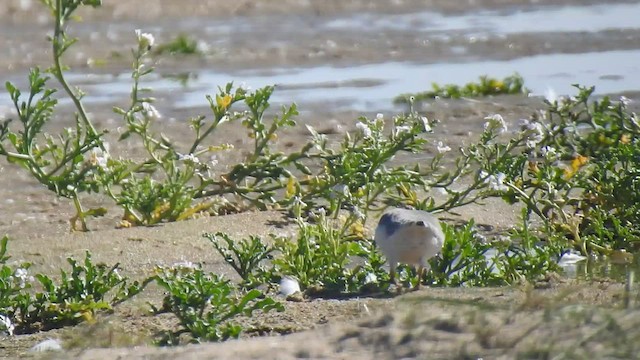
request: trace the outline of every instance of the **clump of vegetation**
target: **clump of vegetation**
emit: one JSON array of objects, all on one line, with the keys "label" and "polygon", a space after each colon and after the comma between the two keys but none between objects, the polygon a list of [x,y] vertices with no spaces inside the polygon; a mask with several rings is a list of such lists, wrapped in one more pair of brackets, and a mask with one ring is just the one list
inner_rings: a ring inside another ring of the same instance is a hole
[{"label": "clump of vegetation", "polygon": [[[384,259],[370,237],[354,237],[341,221],[329,221],[322,216],[312,224],[299,219],[297,235],[290,237],[271,235],[271,240],[263,240],[255,236],[237,241],[231,241],[227,235],[204,235],[212,240],[216,249],[246,282],[254,284],[256,279],[261,279],[262,283],[275,284],[285,275],[299,280],[300,287],[310,295],[327,294],[354,294],[373,291],[380,292],[387,291],[390,285]],[[457,228],[444,223],[445,243],[441,255],[430,261],[432,271],[426,274],[424,278],[419,278],[414,268],[400,265],[398,272],[399,281],[407,287],[412,287],[420,282],[434,286],[498,286],[516,283],[524,279],[535,280],[553,271],[558,271],[557,259],[562,255],[562,242],[557,239],[547,240],[546,246],[538,246],[541,239],[526,228],[513,230],[510,237],[483,238],[472,222]],[[263,250],[258,253],[270,256],[261,256],[259,265],[249,266],[256,263],[248,243],[260,243]],[[239,248],[236,243],[243,244]]]},{"label": "clump of vegetation", "polygon": [[638,198],[638,170],[637,160],[640,155],[640,125],[636,114],[628,111],[626,97],[614,102],[608,96],[596,101],[592,99],[594,88],[577,87],[579,92],[575,97],[547,100],[547,109],[535,114],[529,119],[521,120],[520,129],[525,136],[524,148],[507,163],[492,170],[503,174],[503,182],[506,188],[502,195],[509,202],[521,202],[526,205],[528,215],[535,216],[543,221],[549,234],[563,234],[571,245],[586,255],[591,253],[610,254],[616,250],[637,248],[640,237]]},{"label": "clump of vegetation", "polygon": [[524,79],[518,74],[508,76],[501,80],[487,76],[481,76],[478,82],[470,82],[463,86],[452,84],[440,85],[432,82],[432,90],[428,91],[411,94],[402,94],[393,99],[394,103],[399,104],[417,102],[439,98],[447,98],[458,99],[464,97],[482,97],[495,95],[512,94],[527,94],[530,92],[524,85]]},{"label": "clump of vegetation", "polygon": [[198,47],[198,42],[185,34],[180,34],[168,42],[163,44],[159,44],[154,50],[154,53],[161,55],[161,54],[182,55],[196,55],[201,53]]},{"label": "clump of vegetation", "polygon": [[235,291],[234,287],[230,282],[213,273],[206,273],[199,267],[191,267],[180,266],[168,269],[158,269],[158,275],[153,279],[168,293],[164,296],[162,307],[153,309],[156,314],[167,312],[174,314],[179,320],[179,329],[174,331],[166,331],[158,342],[164,345],[175,345],[179,343],[181,334],[189,334],[191,342],[214,341],[221,341],[238,337],[242,331],[242,327],[232,321],[238,316],[251,316],[253,312],[259,310],[265,312],[272,310],[284,311],[283,305],[268,297],[264,297],[261,291],[255,289],[242,293]]},{"label": "clump of vegetation", "polygon": [[[167,345],[178,344],[182,334],[189,334],[191,341],[219,341],[238,337],[244,328],[234,322],[237,316],[250,316],[255,310],[268,311],[273,310],[282,311],[284,306],[254,289],[244,292],[238,290],[228,281],[215,274],[205,272],[199,267],[189,264],[177,265],[171,268],[158,268],[157,275],[146,278],[141,282],[132,282],[118,273],[119,264],[109,267],[103,264],[93,264],[90,252],[86,253],[85,259],[82,264],[69,257],[70,272],[61,270],[59,283],[44,274],[28,275],[29,263],[22,263],[18,267],[6,265],[9,258],[6,253],[8,240],[6,235],[0,242],[0,329],[11,335],[74,325],[86,321],[93,321],[97,313],[111,312],[115,306],[137,295],[153,282],[167,291],[160,308],[151,306],[155,314],[172,313],[179,319],[180,327],[176,330],[167,330],[159,336],[158,343]],[[36,280],[43,290],[34,291]]]},{"label": "clump of vegetation", "polygon": [[[70,273],[61,269],[59,282],[43,274],[29,275],[28,270],[31,264],[23,263],[17,267],[7,265],[8,256],[6,254],[8,238],[6,235],[0,242],[0,311],[3,317],[6,331],[24,333],[73,325],[86,321],[93,320],[96,313],[111,311],[114,306],[133,297],[144,289],[150,280],[142,282],[132,282],[118,273],[119,264],[109,267],[103,264],[94,264],[91,259],[91,255],[88,251],[82,264],[71,258],[66,259],[72,267]],[[32,291],[37,280],[42,290]]]}]

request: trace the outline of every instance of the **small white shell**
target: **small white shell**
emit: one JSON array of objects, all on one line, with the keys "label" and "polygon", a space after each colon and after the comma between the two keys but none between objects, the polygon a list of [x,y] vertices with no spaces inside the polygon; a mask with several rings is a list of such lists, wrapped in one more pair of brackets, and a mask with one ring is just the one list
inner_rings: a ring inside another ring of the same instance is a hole
[{"label": "small white shell", "polygon": [[47,339],[33,346],[29,351],[34,352],[60,351],[62,350],[62,347],[59,340],[55,339]]},{"label": "small white shell", "polygon": [[284,295],[285,297],[301,291],[298,281],[294,278],[289,276],[283,276],[280,282],[280,291],[279,289],[280,294]]},{"label": "small white shell", "polygon": [[377,276],[373,273],[367,273],[365,277],[364,282],[365,284],[376,283],[378,282]]},{"label": "small white shell", "polygon": [[581,261],[583,261],[587,259],[586,257],[572,251],[571,251],[562,255],[562,256],[558,262],[559,266],[566,266],[573,265]]}]

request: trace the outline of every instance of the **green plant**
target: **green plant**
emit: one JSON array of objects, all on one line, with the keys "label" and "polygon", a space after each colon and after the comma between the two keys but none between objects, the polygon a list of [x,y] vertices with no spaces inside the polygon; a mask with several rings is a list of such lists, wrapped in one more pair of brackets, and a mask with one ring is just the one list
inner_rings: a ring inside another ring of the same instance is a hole
[{"label": "green plant", "polygon": [[408,169],[404,166],[388,166],[391,159],[401,152],[419,152],[427,142],[420,134],[431,130],[431,122],[415,113],[405,116],[393,117],[393,128],[391,134],[384,134],[384,119],[381,113],[374,119],[360,118],[356,125],[358,132],[354,135],[346,134],[339,148],[335,149],[329,144],[325,135],[319,134],[312,128],[308,127],[313,139],[313,147],[318,150],[309,157],[316,162],[311,167],[319,170],[307,181],[303,181],[299,192],[300,200],[309,209],[325,204],[319,202],[324,201],[328,208],[330,214],[335,214],[344,206],[364,219],[367,211],[379,197],[391,188],[421,183],[421,175],[418,169]]},{"label": "green plant", "polygon": [[188,35],[180,34],[167,43],[158,45],[155,49],[155,53],[160,54],[168,53],[172,55],[188,55],[199,54],[200,52],[197,41],[192,39]]},{"label": "green plant", "polygon": [[431,260],[431,273],[426,275],[428,283],[437,286],[482,286],[503,285],[507,282],[494,270],[495,265],[491,259],[491,253],[495,251],[494,244],[489,242],[477,233],[473,219],[462,227],[458,228],[447,224],[443,224],[443,231],[446,239],[440,256]]},{"label": "green plant", "polygon": [[512,229],[507,235],[507,241],[498,241],[495,245],[497,254],[493,261],[495,268],[501,279],[509,284],[515,283],[525,280],[538,280],[550,273],[557,273],[561,271],[558,261],[566,248],[566,239],[560,234],[549,232],[533,232],[526,218],[526,209],[522,211],[524,219],[520,228]]},{"label": "green plant", "polygon": [[273,246],[265,244],[259,236],[251,236],[236,242],[231,239],[229,235],[221,232],[213,234],[208,233],[203,235],[210,240],[216,250],[224,259],[238,274],[242,279],[242,286],[249,288],[256,287],[268,281],[269,276],[264,266],[265,261],[272,258],[272,254],[275,250]]},{"label": "green plant", "polygon": [[[28,275],[29,264],[25,263],[14,269],[4,263],[8,258],[6,252],[7,239],[6,235],[0,244],[0,291],[0,307],[7,319],[12,320],[18,334],[41,329],[48,329],[71,325],[84,321],[93,319],[96,312],[111,311],[114,306],[136,295],[144,289],[150,280],[130,283],[127,279],[118,274],[118,264],[111,267],[101,264],[94,264],[91,259],[91,254],[87,252],[83,263],[79,264],[72,258],[67,259],[71,267],[71,273],[61,270],[59,283],[44,274],[37,274],[33,277]],[[42,290],[32,292],[34,280],[39,282]]]},{"label": "green plant", "polygon": [[45,86],[50,76],[42,74],[38,68],[32,68],[29,77],[29,94],[27,100],[23,100],[21,91],[10,82],[5,83],[23,130],[13,131],[9,126],[11,118],[0,125],[0,155],[6,156],[9,161],[16,163],[25,168],[41,183],[58,195],[71,199],[76,207],[76,214],[71,220],[71,227],[75,230],[78,226],[82,230],[87,230],[85,216],[99,216],[104,214],[104,209],[92,209],[85,211],[78,200],[78,193],[98,190],[95,178],[96,165],[88,155],[92,151],[106,151],[102,141],[102,133],[95,129],[81,101],[84,94],[81,90],[72,88],[65,79],[62,58],[65,53],[78,39],[68,38],[67,26],[78,7],[86,5],[97,7],[101,5],[101,0],[44,0],[43,2],[51,11],[55,20],[55,27],[52,35],[49,39],[52,45],[53,65],[47,70],[59,83],[76,108],[75,121],[75,128],[66,130],[57,137],[43,133],[43,127],[51,120],[57,101],[52,96],[56,91]]},{"label": "green plant", "polygon": [[158,274],[155,278],[157,283],[167,292],[163,300],[162,308],[153,308],[155,313],[171,312],[176,316],[180,324],[180,329],[166,332],[158,342],[162,345],[177,345],[181,334],[189,334],[192,342],[209,341],[220,341],[238,337],[244,328],[235,321],[238,316],[251,316],[253,312],[259,310],[266,312],[272,310],[283,311],[284,307],[279,303],[268,297],[264,297],[261,292],[255,289],[242,293],[236,291],[229,281],[223,279],[214,273],[206,273],[200,268],[192,268],[182,267],[169,269],[158,269]]},{"label": "green plant", "polygon": [[[443,159],[454,152],[441,141],[434,143],[435,153],[424,167],[415,163],[398,163],[393,160],[403,153],[418,153],[427,151],[427,146],[431,144],[427,137],[439,121],[428,119],[413,110],[409,113],[392,117],[392,131],[384,131],[385,122],[382,113],[374,119],[361,117],[356,125],[358,132],[354,135],[346,134],[338,149],[328,142],[325,135],[319,134],[310,128],[313,139],[313,148],[318,151],[309,155],[315,163],[306,167],[320,170],[306,179],[295,184],[294,190],[286,194],[297,194],[290,199],[292,203],[303,204],[302,208],[307,210],[324,206],[333,215],[340,209],[347,209],[353,215],[352,220],[365,220],[369,210],[379,210],[381,203],[408,206],[436,212],[447,211],[476,201],[486,195],[477,191],[486,188],[486,184],[478,179],[466,186],[454,190],[451,185],[474,173],[470,165],[474,160],[471,154],[461,151],[453,166],[443,166]],[[435,189],[444,190],[448,196],[444,201],[436,202],[431,191]]]},{"label": "green plant", "polygon": [[7,246],[9,238],[5,234],[0,241],[0,330],[6,331],[9,335],[13,335],[15,329],[13,309],[15,304],[31,286],[32,277],[28,275],[29,263],[21,263],[17,269],[6,264],[10,258],[7,254]]},{"label": "green plant", "polygon": [[[640,243],[640,182],[638,162],[640,155],[640,126],[636,114],[628,111],[625,98],[615,103],[608,96],[598,100],[589,100],[595,88],[579,88],[578,97],[551,103],[546,116],[551,124],[559,123],[550,132],[544,140],[545,146],[557,146],[560,154],[567,154],[571,151],[573,156],[569,168],[565,168],[564,178],[571,182],[575,189],[581,189],[582,193],[567,204],[574,208],[565,210],[580,225],[571,234],[578,245],[583,249],[604,252],[614,249],[636,249]],[[558,139],[552,138],[559,130],[568,133],[573,130],[573,135]],[[568,226],[571,221],[564,220],[566,231]]]},{"label": "green plant", "polygon": [[[438,122],[414,111],[414,101],[425,98],[474,96],[527,92],[518,74],[499,80],[486,77],[464,86],[447,85],[422,94],[402,96],[396,101],[410,101],[410,111],[387,120],[380,114],[373,119],[359,117],[355,133],[346,133],[337,144],[308,126],[312,139],[296,151],[284,153],[274,147],[281,131],[296,127],[297,106],[291,105],[274,112],[269,103],[275,87],[269,86],[253,91],[228,83],[206,98],[212,115],[192,117],[188,122],[193,131],[186,145],[151,130],[161,117],[149,90],[143,87],[145,77],[155,70],[148,65],[150,56],[173,49],[156,45],[153,35],[137,31],[133,55],[131,103],[114,111],[122,117],[126,129],[119,138],[138,141],[145,154],[142,160],[112,158],[103,131],[96,130],[82,102],[83,93],[66,82],[62,58],[77,40],[69,37],[68,25],[79,6],[100,6],[99,0],[44,0],[55,20],[52,38],[53,65],[43,73],[37,68],[30,70],[28,95],[10,83],[6,84],[20,123],[4,120],[0,125],[0,155],[23,167],[54,193],[72,200],[76,208],[71,228],[87,230],[85,217],[104,215],[105,209],[83,209],[78,198],[81,193],[103,192],[124,210],[122,226],[147,225],[186,219],[202,212],[217,214],[251,208],[261,209],[284,208],[297,220],[299,233],[295,239],[274,236],[275,245],[267,245],[257,236],[235,243],[225,234],[206,235],[242,279],[243,288],[252,288],[287,274],[298,277],[304,287],[322,287],[330,291],[359,292],[365,282],[384,281],[383,259],[363,228],[371,211],[378,211],[387,205],[406,205],[433,212],[444,212],[491,197],[500,197],[511,204],[520,203],[524,209],[522,223],[506,234],[510,241],[479,242],[472,224],[460,229],[445,228],[449,240],[430,277],[418,279],[405,267],[404,278],[412,284],[422,280],[435,285],[504,284],[554,271],[551,260],[567,247],[609,255],[620,249],[636,249],[640,241],[640,171],[638,167],[640,126],[637,115],[627,111],[626,100],[592,99],[593,89],[579,87],[577,97],[547,100],[546,110],[520,122],[520,132],[507,138],[507,122],[498,114],[487,116],[485,128],[478,141],[455,151],[430,135]],[[213,140],[220,126],[240,121],[253,141],[244,159],[221,172],[212,157],[233,147],[229,144]],[[45,126],[54,116],[57,92],[48,86],[49,77],[55,78],[75,107],[75,127],[53,136],[44,132]],[[2,262],[3,290],[0,301],[15,304],[22,295],[25,315],[34,312],[30,298],[15,285],[28,266],[19,272]],[[51,298],[61,301],[90,284],[75,283],[75,274],[58,286],[46,277],[37,277]],[[172,43],[178,53],[195,49],[195,43],[181,35]],[[62,324],[86,309],[81,304],[69,313],[57,314]],[[96,278],[112,287],[121,287],[106,270]],[[404,154],[424,153],[432,154],[423,166]],[[91,271],[88,256],[84,267],[72,263],[73,271]],[[446,196],[437,202],[432,190],[441,190]],[[540,228],[531,229],[532,216],[541,220]],[[95,292],[90,294],[97,307],[103,306]]]},{"label": "green plant", "polygon": [[45,88],[49,77],[41,73],[39,69],[31,69],[29,78],[30,90],[27,101],[23,101],[21,92],[10,81],[5,84],[16,109],[22,129],[18,131],[11,130],[9,119],[0,124],[0,155],[6,156],[8,160],[25,168],[41,183],[56,194],[73,200],[76,207],[76,214],[71,220],[71,226],[75,229],[79,220],[81,230],[86,230],[85,216],[98,216],[104,214],[104,209],[83,210],[78,199],[78,193],[98,191],[98,184],[95,178],[95,174],[98,164],[89,156],[98,146],[102,146],[101,135],[96,133],[92,127],[83,126],[78,114],[76,129],[67,129],[57,137],[42,132],[44,127],[51,119],[57,100],[52,97],[56,90]]},{"label": "green plant", "polygon": [[506,144],[496,142],[494,147],[502,152],[507,162],[494,162],[486,146],[472,149],[485,174],[499,194],[510,203],[522,202],[527,210],[525,222],[533,215],[543,221],[543,228],[549,237],[564,236],[568,246],[572,246],[584,253],[595,252],[609,255],[614,249],[635,248],[640,238],[638,196],[637,160],[640,153],[638,145],[640,130],[636,115],[628,112],[624,100],[614,104],[608,97],[597,100],[590,100],[594,88],[578,87],[579,93],[576,97],[547,101],[547,110],[527,120],[522,120],[520,136]]},{"label": "green plant", "polygon": [[352,261],[354,257],[362,253],[362,244],[358,241],[346,239],[343,231],[324,216],[321,216],[317,223],[311,224],[299,219],[297,239],[293,241],[286,237],[275,238],[275,248],[278,252],[272,261],[274,274],[294,276],[298,279],[302,288],[319,287],[327,291],[352,292],[359,289],[362,284],[356,282],[360,268],[355,266]]},{"label": "green plant", "polygon": [[[116,108],[127,124],[127,130],[122,134],[120,141],[134,135],[140,139],[149,159],[138,163],[124,160],[114,163],[103,183],[108,193],[125,211],[124,219],[130,224],[141,225],[186,219],[198,212],[208,211],[228,195],[233,197],[237,202],[230,207],[243,208],[242,200],[263,210],[274,203],[274,193],[284,188],[292,176],[287,167],[294,166],[309,148],[305,147],[301,152],[288,155],[272,152],[269,147],[277,138],[277,132],[296,123],[292,118],[298,113],[295,105],[283,107],[280,115],[275,115],[269,125],[265,116],[274,87],[270,86],[251,92],[242,87],[234,88],[230,82],[215,96],[206,96],[214,118],[208,121],[204,115],[190,119],[190,125],[193,130],[193,141],[184,153],[178,151],[178,147],[167,136],[154,134],[151,130],[151,125],[160,118],[159,113],[152,104],[154,98],[141,96],[140,84],[144,76],[152,72],[153,68],[146,67],[144,60],[150,53],[148,44],[153,44],[151,34],[138,33],[139,47],[134,51],[133,84],[131,95],[131,103],[128,109]],[[209,162],[199,160],[203,155],[231,149],[229,144],[210,145],[206,142],[223,123],[239,121],[249,130],[249,136],[254,139],[254,148],[244,161],[232,167],[229,172],[222,174],[212,173],[217,161]],[[248,110],[243,112],[232,112],[232,106],[242,101]]]},{"label": "green plant", "polygon": [[525,87],[523,78],[518,73],[504,78],[500,80],[486,76],[481,76],[478,83],[471,82],[461,87],[457,85],[449,84],[442,86],[432,82],[432,90],[413,94],[402,94],[393,99],[394,103],[410,103],[439,98],[449,98],[458,99],[464,97],[480,97],[504,94],[528,94],[530,91]]},{"label": "green plant", "polygon": [[37,292],[34,296],[20,304],[19,318],[22,326],[31,326],[39,322],[44,328],[51,328],[76,324],[82,321],[93,319],[95,313],[99,311],[110,311],[116,305],[139,293],[145,287],[148,282],[129,284],[127,279],[118,274],[118,264],[111,267],[101,264],[93,264],[91,254],[87,251],[83,264],[78,264],[72,257],[67,259],[72,268],[70,274],[61,269],[61,278],[59,284],[49,277],[39,273],[35,277],[43,287],[43,292]]}]

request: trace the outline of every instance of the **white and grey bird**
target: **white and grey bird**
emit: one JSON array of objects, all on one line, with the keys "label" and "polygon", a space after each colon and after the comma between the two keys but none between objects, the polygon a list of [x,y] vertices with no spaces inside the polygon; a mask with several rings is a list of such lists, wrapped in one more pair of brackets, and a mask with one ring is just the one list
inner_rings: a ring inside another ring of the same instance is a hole
[{"label": "white and grey bird", "polygon": [[427,211],[393,208],[386,211],[380,219],[375,232],[375,241],[390,264],[390,271],[391,281],[395,283],[395,274],[398,263],[403,263],[420,267],[418,273],[422,279],[423,272],[429,270],[430,266],[427,261],[439,253],[443,246],[445,237],[438,219]]}]

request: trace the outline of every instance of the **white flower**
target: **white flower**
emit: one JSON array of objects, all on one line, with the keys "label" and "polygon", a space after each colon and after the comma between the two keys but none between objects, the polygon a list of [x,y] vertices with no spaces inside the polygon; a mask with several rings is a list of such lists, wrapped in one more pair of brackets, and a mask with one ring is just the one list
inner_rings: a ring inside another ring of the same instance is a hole
[{"label": "white flower", "polygon": [[0,314],[0,329],[6,331],[9,336],[13,336],[14,331],[15,327],[10,318],[4,314]]},{"label": "white flower", "polygon": [[545,97],[548,102],[552,104],[556,103],[558,99],[558,97],[555,91],[555,90],[550,87],[548,87],[545,93]]},{"label": "white flower", "polygon": [[486,177],[484,182],[487,183],[492,190],[501,192],[510,190],[508,186],[504,184],[504,180],[506,179],[506,175],[504,173],[500,172],[494,175],[489,175],[483,171],[479,174],[482,178]]},{"label": "white flower", "polygon": [[451,149],[449,146],[443,145],[445,144],[441,141],[438,141],[436,148],[439,154],[443,154],[449,151],[451,151]]},{"label": "white flower", "polygon": [[473,235],[473,239],[477,241],[479,243],[483,244],[487,244],[487,240],[486,236],[483,235],[478,233],[474,233]]},{"label": "white flower", "polygon": [[502,117],[502,116],[498,114],[494,114],[486,117],[483,119],[488,120],[484,125],[485,131],[492,132],[496,132],[500,134],[507,132],[507,127],[506,123]]},{"label": "white flower", "polygon": [[321,221],[326,218],[326,209],[322,207],[318,208],[313,214],[313,216],[316,220]]},{"label": "white flower", "polygon": [[121,276],[120,272],[118,268],[116,268],[112,270],[113,274],[119,279],[122,280],[122,274]]},{"label": "white flower", "polygon": [[159,119],[162,117],[159,111],[151,104],[147,102],[142,102],[142,111],[144,116],[148,119],[154,120]]},{"label": "white flower", "polygon": [[411,127],[407,126],[397,126],[395,129],[395,136],[399,136],[400,134],[407,133],[411,131]]},{"label": "white flower", "polygon": [[217,166],[219,162],[217,156],[218,155],[213,155],[210,157],[210,161],[211,165],[209,166],[213,167]]},{"label": "white flower", "polygon": [[356,125],[356,127],[359,131],[360,135],[365,139],[371,138],[372,136],[372,131],[367,124],[361,123],[363,122],[358,122]]},{"label": "white flower", "polygon": [[384,125],[384,115],[382,113],[378,113],[376,116],[376,124],[381,130]]},{"label": "white flower", "polygon": [[307,204],[300,199],[302,198],[298,196],[294,196],[292,204],[293,207],[297,207],[300,210],[307,207]]},{"label": "white flower", "polygon": [[20,288],[24,288],[28,282],[30,282],[34,280],[34,278],[33,277],[28,275],[28,273],[27,269],[23,268],[19,268],[15,270],[13,277],[15,280],[19,281],[19,286]]},{"label": "white flower", "polygon": [[184,155],[182,154],[178,154],[178,159],[179,161],[183,161],[188,164],[195,165],[200,163],[200,162],[199,158],[192,154],[188,154]]},{"label": "white flower", "polygon": [[89,163],[94,166],[98,166],[106,171],[108,161],[110,157],[109,150],[109,143],[103,143],[104,150],[99,147],[95,147],[90,151],[89,158]]},{"label": "white flower", "polygon": [[526,143],[527,147],[532,148],[536,146],[539,142],[543,141],[544,131],[542,124],[536,121],[532,121],[525,119],[520,119],[520,125],[523,132],[526,137]]},{"label": "white flower", "polygon": [[426,116],[423,116],[420,118],[423,124],[423,125],[425,132],[432,132],[432,128],[428,119]]},{"label": "white flower", "polygon": [[155,43],[155,39],[153,35],[149,33],[142,33],[140,29],[136,29],[135,31],[140,49],[144,49],[149,50]]}]

